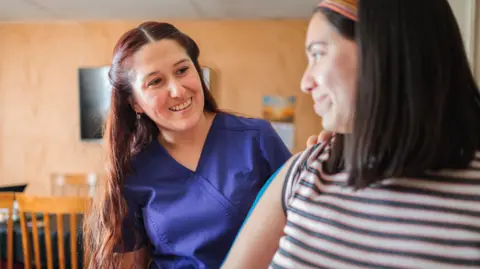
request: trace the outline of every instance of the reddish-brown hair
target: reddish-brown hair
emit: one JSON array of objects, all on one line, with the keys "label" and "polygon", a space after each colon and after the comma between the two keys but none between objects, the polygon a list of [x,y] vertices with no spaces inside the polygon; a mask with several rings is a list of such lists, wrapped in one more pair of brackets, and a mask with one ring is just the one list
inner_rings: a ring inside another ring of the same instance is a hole
[{"label": "reddish-brown hair", "polygon": [[132,95],[132,86],[129,80],[129,67],[127,63],[134,53],[147,44],[164,39],[174,40],[186,50],[199,74],[203,89],[205,105],[204,110],[210,112],[218,112],[217,104],[207,88],[204,82],[198,59],[200,51],[195,41],[170,24],[157,22],[146,22],[126,32],[119,40],[114,49],[114,54],[109,74],[112,90],[109,113],[105,128],[104,137],[106,149],[106,163],[107,175],[91,209],[87,214],[84,225],[85,268],[94,269],[111,269],[119,267],[118,260],[114,258],[114,248],[122,246],[121,227],[128,210],[123,195],[123,185],[130,170],[130,162],[133,155],[139,152],[154,139],[158,136],[159,131],[155,123],[145,115],[138,120],[130,102]]}]

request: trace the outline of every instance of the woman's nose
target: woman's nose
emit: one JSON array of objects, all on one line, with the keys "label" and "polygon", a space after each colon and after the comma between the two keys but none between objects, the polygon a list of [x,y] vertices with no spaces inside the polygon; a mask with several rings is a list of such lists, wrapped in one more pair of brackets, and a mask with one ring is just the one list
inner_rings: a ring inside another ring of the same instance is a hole
[{"label": "woman's nose", "polygon": [[304,73],[301,82],[301,88],[302,92],[306,93],[310,93],[316,86],[316,83],[309,69],[307,69]]},{"label": "woman's nose", "polygon": [[171,79],[169,86],[170,96],[173,98],[177,98],[183,96],[185,92],[185,90],[183,87],[177,80],[173,79],[172,81]]}]

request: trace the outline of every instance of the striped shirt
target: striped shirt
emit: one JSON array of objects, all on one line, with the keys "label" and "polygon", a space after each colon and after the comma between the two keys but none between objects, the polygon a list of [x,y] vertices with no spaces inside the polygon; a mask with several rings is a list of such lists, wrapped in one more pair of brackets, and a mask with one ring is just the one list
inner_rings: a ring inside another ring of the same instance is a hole
[{"label": "striped shirt", "polygon": [[283,200],[287,221],[279,247],[269,267],[273,269],[290,268],[480,268],[480,151],[476,156],[468,170],[444,171],[426,179],[388,179],[372,186],[356,192],[345,186],[346,174],[325,175],[322,170],[322,162],[328,157],[324,146],[317,145],[301,154],[291,166],[286,178],[283,193]]}]

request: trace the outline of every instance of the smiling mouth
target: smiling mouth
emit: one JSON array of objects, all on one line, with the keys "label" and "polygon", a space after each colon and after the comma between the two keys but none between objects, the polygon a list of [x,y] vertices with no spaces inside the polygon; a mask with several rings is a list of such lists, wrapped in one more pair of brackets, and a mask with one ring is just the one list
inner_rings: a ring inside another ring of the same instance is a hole
[{"label": "smiling mouth", "polygon": [[191,96],[188,100],[183,103],[169,108],[169,110],[176,112],[185,110],[186,109],[190,107],[192,103],[192,98]]},{"label": "smiling mouth", "polygon": [[314,103],[319,104],[317,103],[322,103],[327,100],[328,96],[327,94],[323,94],[317,97],[313,97],[313,99]]}]

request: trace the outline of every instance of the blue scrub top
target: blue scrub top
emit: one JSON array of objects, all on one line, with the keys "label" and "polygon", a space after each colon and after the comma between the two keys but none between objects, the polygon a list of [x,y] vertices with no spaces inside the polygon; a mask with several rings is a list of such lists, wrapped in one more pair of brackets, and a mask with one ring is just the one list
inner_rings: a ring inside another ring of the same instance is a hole
[{"label": "blue scrub top", "polygon": [[152,260],[150,268],[219,268],[227,254],[258,193],[270,176],[290,158],[291,154],[270,124],[266,120],[241,117],[225,113],[218,113],[215,117],[205,142],[196,171],[191,171],[177,162],[156,140],[132,160],[133,174],[127,178],[123,189],[129,212],[124,222],[122,232],[123,246],[122,251],[127,252],[149,245],[151,250]]}]

